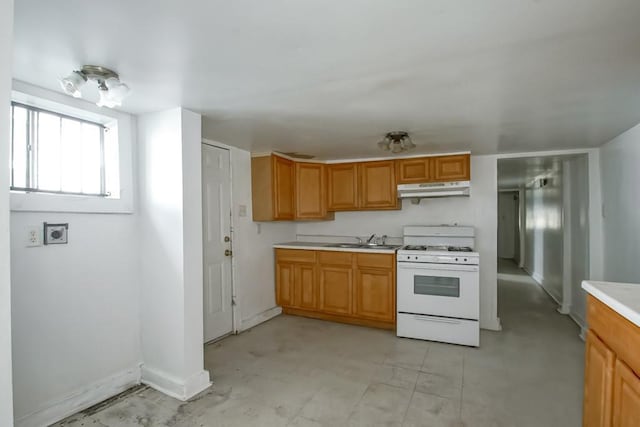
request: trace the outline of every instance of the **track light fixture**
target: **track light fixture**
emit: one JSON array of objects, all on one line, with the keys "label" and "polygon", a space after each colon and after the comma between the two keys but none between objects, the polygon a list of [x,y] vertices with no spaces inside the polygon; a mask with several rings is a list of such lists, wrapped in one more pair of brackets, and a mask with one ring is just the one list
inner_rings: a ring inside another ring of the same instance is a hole
[{"label": "track light fixture", "polygon": [[124,98],[129,95],[130,91],[129,87],[120,81],[117,73],[104,67],[91,65],[85,65],[79,70],[75,70],[66,77],[60,79],[61,86],[65,93],[74,97],[79,98],[82,96],[81,89],[86,83],[89,80],[96,82],[98,86],[99,98],[97,105],[103,107],[113,108],[121,105]]}]

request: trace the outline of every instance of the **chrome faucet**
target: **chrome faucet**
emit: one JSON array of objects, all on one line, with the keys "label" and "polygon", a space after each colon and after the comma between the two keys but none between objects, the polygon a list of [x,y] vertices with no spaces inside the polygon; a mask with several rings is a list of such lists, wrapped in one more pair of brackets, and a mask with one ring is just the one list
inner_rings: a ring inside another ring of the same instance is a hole
[{"label": "chrome faucet", "polygon": [[377,235],[373,234],[367,239],[366,244],[372,244],[372,242],[375,238],[376,236]]}]

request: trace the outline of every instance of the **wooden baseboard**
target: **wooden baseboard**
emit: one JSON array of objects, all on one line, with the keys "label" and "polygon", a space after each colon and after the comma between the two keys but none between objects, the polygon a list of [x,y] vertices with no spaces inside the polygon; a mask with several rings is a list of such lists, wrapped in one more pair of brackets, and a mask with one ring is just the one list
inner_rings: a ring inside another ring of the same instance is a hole
[{"label": "wooden baseboard", "polygon": [[374,320],[338,315],[292,308],[282,307],[282,313],[286,314],[317,319],[357,325],[378,328],[380,329],[395,330],[396,326],[395,321],[391,322],[386,322]]}]

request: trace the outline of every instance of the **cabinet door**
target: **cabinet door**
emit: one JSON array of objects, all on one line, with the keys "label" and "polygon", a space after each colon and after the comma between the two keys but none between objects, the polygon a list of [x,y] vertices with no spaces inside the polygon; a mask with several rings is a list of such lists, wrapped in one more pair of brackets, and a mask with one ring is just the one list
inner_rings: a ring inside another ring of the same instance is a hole
[{"label": "cabinet door", "polygon": [[273,166],[273,179],[274,219],[281,220],[294,219],[294,165],[292,161],[278,156],[272,156]]},{"label": "cabinet door", "polygon": [[397,161],[396,165],[398,177],[398,184],[423,183],[428,182],[432,180],[431,165],[430,167],[431,162],[429,157],[422,158],[402,159]]},{"label": "cabinet door", "polygon": [[320,309],[325,312],[329,313],[345,315],[350,315],[352,311],[353,279],[353,271],[351,266],[347,267],[320,266],[319,278],[320,296]]},{"label": "cabinet door", "polygon": [[466,181],[470,180],[470,154],[465,154],[463,155],[441,156],[433,157],[433,175],[435,181]]},{"label": "cabinet door", "polygon": [[382,161],[378,162],[364,162],[359,165],[361,186],[360,191],[360,208],[396,208],[398,204],[397,195],[397,188],[395,176],[395,166],[394,161]]},{"label": "cabinet door", "polygon": [[294,294],[295,272],[294,264],[290,263],[284,263],[278,262],[276,265],[276,300],[277,305],[286,307],[294,305]]},{"label": "cabinet door", "polygon": [[296,218],[305,219],[321,219],[325,217],[327,213],[326,206],[326,191],[325,172],[324,165],[312,163],[295,163],[295,177],[296,189],[295,194]]},{"label": "cabinet door", "polygon": [[294,298],[294,305],[299,308],[316,310],[317,306],[317,290],[317,281],[316,268],[314,264],[299,264],[295,266]]},{"label": "cabinet door", "polygon": [[359,316],[382,321],[393,321],[395,317],[394,283],[392,270],[368,269],[358,269],[356,275],[355,298],[355,313]]},{"label": "cabinet door", "polygon": [[358,168],[356,163],[348,163],[346,164],[335,164],[327,166],[327,180],[328,202],[328,210],[332,211],[347,210],[354,210],[358,208]]},{"label": "cabinet door", "polygon": [[592,331],[588,331],[585,349],[585,369],[583,415],[583,427],[602,427],[611,425],[613,378],[613,372],[615,359],[615,355]]},{"label": "cabinet door", "polygon": [[615,366],[613,400],[613,421],[612,425],[616,427],[636,427],[640,422],[640,380],[628,366],[618,359]]}]

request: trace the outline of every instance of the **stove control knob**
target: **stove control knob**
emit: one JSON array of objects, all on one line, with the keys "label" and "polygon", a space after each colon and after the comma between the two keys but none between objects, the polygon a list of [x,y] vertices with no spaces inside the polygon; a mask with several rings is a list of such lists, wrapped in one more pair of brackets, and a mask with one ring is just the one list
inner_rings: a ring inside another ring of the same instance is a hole
[{"label": "stove control knob", "polygon": [[466,258],[464,258],[464,261],[466,262],[469,260]]},{"label": "stove control knob", "polygon": [[459,257],[458,259],[456,256],[455,261],[459,261]]}]

